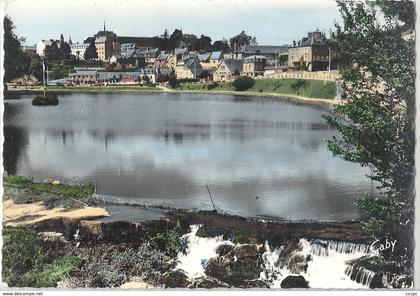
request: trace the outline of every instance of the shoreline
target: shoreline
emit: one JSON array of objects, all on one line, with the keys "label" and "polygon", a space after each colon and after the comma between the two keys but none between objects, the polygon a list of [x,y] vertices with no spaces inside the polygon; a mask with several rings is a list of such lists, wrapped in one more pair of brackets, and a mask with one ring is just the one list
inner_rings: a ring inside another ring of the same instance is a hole
[{"label": "shoreline", "polygon": [[[323,107],[331,110],[336,105],[342,103],[342,100],[332,99],[316,98],[300,96],[289,94],[283,94],[267,92],[235,91],[229,91],[223,90],[219,91],[203,90],[180,90],[159,86],[146,88],[121,86],[121,87],[96,87],[85,87],[81,88],[75,87],[70,88],[68,87],[47,88],[46,92],[63,93],[169,93],[180,94],[184,93],[191,94],[216,94],[253,97],[252,96],[263,98],[279,98],[281,101],[299,103],[314,106]],[[14,88],[9,88],[6,94],[32,94],[41,93],[43,89],[35,88],[30,89]]]}]

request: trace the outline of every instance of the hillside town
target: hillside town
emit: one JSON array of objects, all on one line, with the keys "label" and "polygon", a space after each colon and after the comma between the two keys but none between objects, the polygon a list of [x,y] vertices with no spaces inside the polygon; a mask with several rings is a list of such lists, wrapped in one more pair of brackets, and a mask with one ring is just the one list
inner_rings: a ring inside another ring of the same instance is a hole
[{"label": "hillside town", "polygon": [[[199,39],[195,35],[183,34],[181,30],[176,29],[170,37],[166,30],[163,36],[157,37],[139,37],[119,36],[115,32],[107,30],[104,22],[104,28],[82,42],[73,43],[70,37],[68,42],[52,39],[39,41],[36,45],[22,47],[23,51],[30,55],[38,55],[41,59],[50,60],[51,51],[55,50],[60,51],[60,45],[69,47],[70,58],[79,62],[81,66],[75,67],[62,77],[49,77],[47,64],[47,85],[87,86],[130,85],[142,84],[153,85],[169,81],[171,76],[179,80],[191,82],[220,82],[231,81],[240,76],[248,76],[254,78],[312,78],[326,80],[334,80],[338,75],[338,71],[333,71],[337,66],[337,57],[328,45],[325,34],[318,30],[311,32],[297,40],[293,40],[290,45],[273,45],[257,44],[256,38],[247,35],[243,32],[231,39],[229,45],[227,40],[217,41],[212,44],[210,38],[202,35]],[[89,60],[96,62],[96,64],[89,63],[83,64]]]}]

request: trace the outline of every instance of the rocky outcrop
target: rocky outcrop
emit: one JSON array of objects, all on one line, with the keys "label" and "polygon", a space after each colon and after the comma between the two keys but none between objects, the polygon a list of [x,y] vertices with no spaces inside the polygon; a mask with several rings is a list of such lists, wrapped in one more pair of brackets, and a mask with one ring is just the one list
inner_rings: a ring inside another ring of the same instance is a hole
[{"label": "rocky outcrop", "polygon": [[166,288],[185,288],[189,286],[189,283],[187,275],[182,271],[180,270],[174,270],[176,271],[171,271],[166,273],[162,275],[159,282]]},{"label": "rocky outcrop", "polygon": [[[208,275],[219,280],[235,287],[248,287],[251,285],[261,286],[263,284],[255,282],[258,280],[261,269],[262,261],[261,254],[256,245],[238,245],[223,255],[210,259],[205,270],[206,275]],[[227,251],[226,247],[223,251]]]},{"label": "rocky outcrop", "polygon": [[301,276],[289,275],[291,276],[287,276],[281,283],[281,288],[289,289],[290,288],[309,288],[308,282],[307,282],[303,276]]}]

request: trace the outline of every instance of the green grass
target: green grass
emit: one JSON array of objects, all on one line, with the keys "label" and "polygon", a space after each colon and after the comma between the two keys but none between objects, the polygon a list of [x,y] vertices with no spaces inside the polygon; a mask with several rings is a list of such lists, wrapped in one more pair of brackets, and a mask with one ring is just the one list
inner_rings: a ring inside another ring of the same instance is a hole
[{"label": "green grass", "polygon": [[58,281],[60,281],[64,276],[77,269],[81,265],[82,261],[79,257],[71,256],[64,256],[58,258],[51,263],[43,265],[41,269],[28,272],[23,275],[20,282],[17,286],[42,288],[40,287],[55,287]]},{"label": "green grass", "polygon": [[[54,258],[46,258],[42,252],[41,241],[34,232],[26,228],[15,228],[5,227],[3,230],[3,245],[2,256],[3,254],[2,271],[3,279],[10,287],[55,287],[57,282],[66,275],[75,270],[81,265],[81,259],[73,256],[65,256]],[[47,259],[53,259],[48,263]]]},{"label": "green grass", "polygon": [[40,191],[44,191],[60,195],[80,198],[83,197],[91,197],[94,193],[94,188],[93,184],[87,185],[64,185],[62,184],[58,185],[54,185],[46,183],[35,183],[28,179],[24,177],[20,176],[5,176],[4,179],[4,184],[26,189],[31,190]]},{"label": "green grass", "polygon": [[[306,79],[300,79],[287,78],[283,79],[256,79],[254,85],[245,92],[250,92],[284,95],[292,95],[313,98],[334,99],[336,92],[336,87],[335,82],[329,81]],[[207,84],[183,83],[176,88],[177,90],[192,91],[235,91],[235,90],[231,82],[219,83],[219,86],[210,90],[207,89]]]}]

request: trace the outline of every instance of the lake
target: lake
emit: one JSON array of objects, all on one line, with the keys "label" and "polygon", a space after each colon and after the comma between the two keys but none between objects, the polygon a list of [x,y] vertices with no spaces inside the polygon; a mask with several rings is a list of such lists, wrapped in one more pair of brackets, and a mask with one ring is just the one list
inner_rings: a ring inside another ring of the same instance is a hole
[{"label": "lake", "polygon": [[99,196],[105,200],[119,203],[151,205],[180,208],[213,209],[206,186],[208,185],[216,207],[229,213],[251,217],[299,220],[338,221],[360,219],[360,213],[355,205],[357,199],[374,190],[371,181],[365,175],[370,171],[335,157],[328,151],[325,140],[338,135],[337,131],[327,125],[322,117],[327,111],[318,108],[271,98],[210,94],[150,93],[144,94],[132,93],[104,94],[73,93],[59,95],[59,106],[37,107],[31,105],[31,96],[25,95],[5,101],[4,123],[5,127],[4,162],[5,170],[10,174],[28,176],[40,181],[48,177],[58,178],[71,182],[90,182],[95,179]]}]

